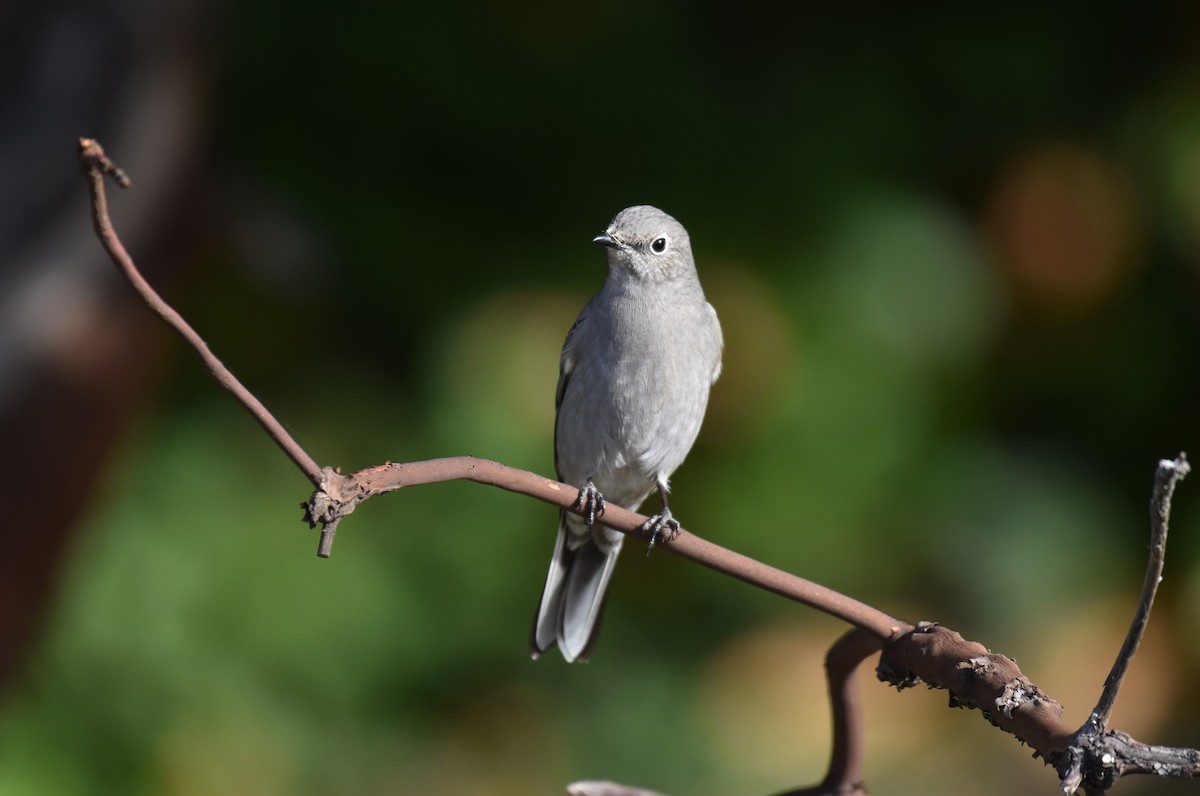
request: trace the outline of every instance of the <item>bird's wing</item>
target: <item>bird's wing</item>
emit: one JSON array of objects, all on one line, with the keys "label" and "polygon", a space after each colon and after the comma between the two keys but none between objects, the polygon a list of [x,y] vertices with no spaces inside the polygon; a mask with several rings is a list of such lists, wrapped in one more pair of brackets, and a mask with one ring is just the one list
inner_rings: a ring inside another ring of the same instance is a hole
[{"label": "bird's wing", "polygon": [[593,301],[589,301],[585,306],[567,334],[560,355],[560,368],[555,397],[556,420],[555,425],[555,438],[554,442],[556,471],[558,471],[558,432],[557,413],[562,404],[566,390],[577,361],[576,343],[577,335],[585,325]]},{"label": "bird's wing", "polygon": [[710,303],[706,303],[706,309],[716,333],[717,341],[716,361],[712,372],[710,384],[715,384],[719,377],[722,371],[723,335],[721,329],[715,310]]},{"label": "bird's wing", "polygon": [[560,354],[560,367],[555,398],[555,409],[560,409],[570,376],[575,366],[575,355],[573,343],[573,337],[584,320],[584,314],[581,313],[569,331]]}]

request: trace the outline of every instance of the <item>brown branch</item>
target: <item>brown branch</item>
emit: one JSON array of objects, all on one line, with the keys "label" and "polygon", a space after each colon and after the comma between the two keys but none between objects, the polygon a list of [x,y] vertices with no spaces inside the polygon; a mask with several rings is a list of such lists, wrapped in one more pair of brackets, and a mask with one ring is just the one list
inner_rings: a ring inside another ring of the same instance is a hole
[{"label": "brown branch", "polygon": [[[467,479],[531,496],[576,512],[578,489],[531,473],[469,456],[403,464],[388,463],[346,477],[330,467],[321,468],[257,399],[236,378],[212,352],[190,325],[154,291],[137,269],[114,230],[108,215],[104,179],[107,175],[128,186],[128,179],[109,159],[98,142],[82,137],[79,143],[80,166],[89,187],[95,231],[120,272],[128,279],[148,307],[171,327],[194,349],[211,375],[242,404],[318,489],[303,506],[309,526],[324,526],[318,554],[327,558],[338,523],[366,498],[408,486]],[[901,632],[907,625],[871,607],[819,585],[681,532],[663,547],[713,569],[827,613],[874,634],[882,640]],[[647,517],[610,505],[600,521],[620,531],[649,538],[642,529]]]},{"label": "brown branch", "polygon": [[921,682],[950,691],[953,705],[979,709],[990,722],[1028,744],[1060,773],[1060,789],[1069,795],[1082,787],[1089,793],[1103,793],[1126,774],[1149,773],[1166,777],[1193,777],[1200,773],[1200,751],[1140,744],[1125,734],[1107,730],[1107,723],[1125,673],[1143,634],[1163,570],[1171,500],[1175,486],[1190,470],[1185,454],[1176,459],[1159,461],[1151,503],[1151,542],[1146,574],[1134,619],[1094,711],[1082,727],[1073,731],[1062,722],[1062,706],[1039,690],[1008,657],[988,652],[982,645],[969,642],[953,631],[923,622],[911,632],[886,644],[878,672],[881,679],[901,688]]},{"label": "brown branch", "polygon": [[[1122,733],[1103,730],[1125,670],[1141,636],[1161,573],[1171,492],[1188,467],[1183,456],[1164,471],[1161,466],[1153,500],[1155,537],[1139,610],[1092,719],[1076,732],[1062,724],[1062,707],[1024,676],[1013,661],[936,624],[922,623],[915,627],[840,593],[712,544],[683,530],[661,546],[677,555],[847,622],[857,628],[834,645],[826,659],[836,739],[829,771],[821,785],[787,794],[861,793],[861,720],[853,677],[857,666],[883,644],[878,677],[901,688],[922,682],[951,691],[951,705],[979,709],[990,722],[1026,743],[1058,770],[1068,793],[1081,783],[1091,792],[1101,792],[1126,773],[1149,773],[1172,777],[1200,776],[1200,752],[1140,744]],[[317,489],[303,506],[306,522],[323,525],[319,554],[328,557],[338,523],[365,499],[405,487],[465,479],[522,494],[577,513],[579,488],[488,460],[460,457],[377,466],[349,475],[319,465],[210,351],[198,334],[146,283],[119,239],[108,216],[104,180],[107,176],[126,188],[130,181],[93,140],[82,138],[79,144],[80,167],[88,183],[94,228],[110,258],[151,309],[192,347],[208,371],[252,416]],[[598,521],[616,530],[648,540],[645,516],[610,505]],[[648,794],[652,792],[601,781],[571,785],[578,794]]]},{"label": "brown branch", "polygon": [[91,200],[91,214],[95,231],[104,248],[121,274],[129,281],[148,308],[172,328],[196,353],[207,370],[220,385],[229,391],[315,486],[322,487],[322,472],[320,467],[287,432],[279,422],[209,349],[207,345],[177,311],[164,301],[142,276],[115,231],[108,214],[104,177],[110,177],[122,188],[130,186],[130,179],[108,158],[98,141],[82,137],[79,141],[79,159],[81,171],[86,179]]},{"label": "brown branch", "polygon": [[910,632],[885,644],[877,672],[881,680],[902,689],[922,683],[950,691],[952,707],[978,708],[988,721],[1034,748],[1047,761],[1069,746],[1075,730],[1062,722],[1062,705],[1045,694],[1022,673],[1014,660],[1006,656],[990,652],[983,645],[966,640],[956,632],[932,623],[921,622]]},{"label": "brown branch", "polygon": [[[326,489],[316,491],[306,507],[306,518],[310,524],[327,523],[348,515],[361,502],[373,496],[407,487],[456,480],[466,480],[497,487],[534,498],[566,510],[582,513],[577,500],[579,488],[485,459],[463,456],[408,463],[388,463],[347,475],[325,469]],[[770,566],[712,543],[681,529],[680,533],[668,541],[660,541],[659,546],[682,557],[770,592],[821,611],[866,631],[882,641],[907,631],[908,624],[872,607],[820,585]],[[649,540],[649,533],[643,528],[648,517],[610,504],[596,521],[627,534]]]},{"label": "brown branch", "polygon": [[879,639],[857,628],[843,635],[827,652],[825,664],[833,719],[833,741],[830,765],[824,780],[816,786],[790,790],[777,796],[862,796],[868,793],[863,783],[864,737],[861,704],[855,674],[861,663],[881,649]]}]

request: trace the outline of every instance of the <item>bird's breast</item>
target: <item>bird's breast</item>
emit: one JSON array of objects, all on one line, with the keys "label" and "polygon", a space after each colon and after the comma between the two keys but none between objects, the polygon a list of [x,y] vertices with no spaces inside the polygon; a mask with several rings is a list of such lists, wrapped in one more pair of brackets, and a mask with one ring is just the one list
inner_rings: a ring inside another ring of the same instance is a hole
[{"label": "bird's breast", "polygon": [[603,493],[602,480],[632,484],[652,484],[656,478],[667,478],[683,460],[698,434],[707,403],[714,356],[709,312],[706,303],[655,300],[654,296],[622,300],[621,296],[602,312],[593,312],[589,320],[599,320],[576,345],[574,369],[559,413],[557,434],[559,466],[564,478],[593,476]]}]

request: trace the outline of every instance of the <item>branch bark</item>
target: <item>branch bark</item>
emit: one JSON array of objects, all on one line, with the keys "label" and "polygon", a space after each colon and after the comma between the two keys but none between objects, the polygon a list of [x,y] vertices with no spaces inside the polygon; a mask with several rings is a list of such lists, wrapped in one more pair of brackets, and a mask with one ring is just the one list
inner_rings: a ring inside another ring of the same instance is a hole
[{"label": "branch bark", "polygon": [[[305,505],[305,520],[312,525],[340,520],[366,499],[407,487],[457,480],[466,480],[497,487],[534,498],[566,510],[582,513],[577,500],[579,488],[485,459],[463,456],[405,463],[387,463],[345,476],[327,467],[322,473],[327,487],[317,490]],[[671,540],[659,540],[658,547],[749,584],[823,612],[864,630],[881,641],[895,637],[909,629],[908,624],[870,606],[825,587],[727,549],[682,529]],[[596,521],[624,533],[649,540],[650,533],[644,529],[648,517],[610,504]]]}]

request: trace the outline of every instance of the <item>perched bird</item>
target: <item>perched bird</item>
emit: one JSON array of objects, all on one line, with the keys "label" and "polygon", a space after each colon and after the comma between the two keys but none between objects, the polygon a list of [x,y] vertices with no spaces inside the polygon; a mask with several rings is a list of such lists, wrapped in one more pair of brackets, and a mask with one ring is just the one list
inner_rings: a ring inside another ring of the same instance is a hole
[{"label": "perched bird", "polygon": [[720,375],[723,341],[719,322],[699,283],[687,231],[674,218],[652,206],[634,206],[621,211],[594,241],[607,249],[608,277],[602,288],[585,306],[565,338],[556,393],[555,462],[559,481],[580,486],[578,504],[586,516],[561,511],[553,556],[530,641],[534,659],[556,644],[567,661],[587,660],[594,644],[607,589],[625,535],[593,522],[608,502],[636,511],[652,490],[658,488],[663,510],[646,524],[654,542],[679,531],[667,503],[668,479],[685,458],[700,430],[711,386]]}]

